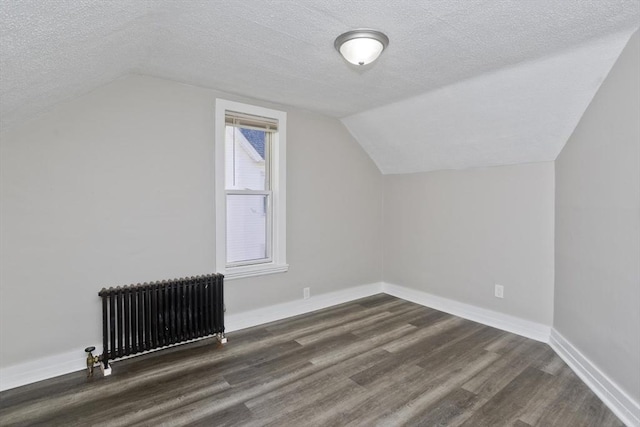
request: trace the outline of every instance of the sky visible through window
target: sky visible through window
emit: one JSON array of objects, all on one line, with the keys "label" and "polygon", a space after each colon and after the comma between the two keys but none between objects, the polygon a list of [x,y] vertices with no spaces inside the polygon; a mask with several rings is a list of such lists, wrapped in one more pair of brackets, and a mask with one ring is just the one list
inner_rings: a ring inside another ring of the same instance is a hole
[{"label": "sky visible through window", "polygon": [[265,132],[258,130],[244,128],[240,128],[240,130],[243,135],[254,148],[263,159],[265,158]]}]

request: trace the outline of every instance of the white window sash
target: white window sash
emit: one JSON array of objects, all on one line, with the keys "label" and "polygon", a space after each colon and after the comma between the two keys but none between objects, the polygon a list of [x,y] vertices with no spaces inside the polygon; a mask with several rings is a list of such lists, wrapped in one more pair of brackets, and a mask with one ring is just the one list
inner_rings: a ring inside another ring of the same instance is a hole
[{"label": "white window sash", "polygon": [[245,195],[261,195],[267,197],[266,218],[266,258],[261,258],[241,261],[233,262],[229,262],[225,260],[226,268],[232,268],[257,264],[267,264],[273,262],[273,246],[272,223],[273,216],[272,211],[272,191],[254,190],[226,190],[227,196],[232,195],[240,196]]}]

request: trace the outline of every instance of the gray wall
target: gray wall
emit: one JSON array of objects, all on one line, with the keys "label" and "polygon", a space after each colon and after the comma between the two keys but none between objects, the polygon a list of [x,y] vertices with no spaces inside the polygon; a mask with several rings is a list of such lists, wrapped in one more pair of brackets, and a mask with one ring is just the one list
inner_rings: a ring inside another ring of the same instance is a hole
[{"label": "gray wall", "polygon": [[[213,192],[214,108],[216,96],[244,102],[248,100],[166,81],[133,76],[117,81],[81,98],[65,104],[26,125],[3,134],[0,148],[1,162],[0,330],[1,368],[47,355],[77,350],[81,358],[83,347],[101,341],[98,289],[106,286],[214,272],[214,196]],[[379,171],[338,120],[295,109],[284,108],[288,113],[288,273],[228,282],[225,295],[229,315],[278,303],[302,299],[302,287],[311,287],[312,295],[379,281],[382,275],[382,252],[379,234],[382,223],[382,178]],[[249,102],[270,107],[280,107],[255,101]]]},{"label": "gray wall", "polygon": [[[545,324],[551,326],[553,311],[553,191],[554,181],[553,162],[457,171],[447,171],[402,175],[388,175],[384,177],[384,219],[385,249],[384,281]],[[494,283],[505,286],[504,299],[494,298]]]},{"label": "gray wall", "polygon": [[640,401],[640,84],[639,36],[636,31],[599,90],[556,162],[556,228],[555,249],[556,257],[555,296],[555,328],[606,374],[630,394],[636,401]]}]

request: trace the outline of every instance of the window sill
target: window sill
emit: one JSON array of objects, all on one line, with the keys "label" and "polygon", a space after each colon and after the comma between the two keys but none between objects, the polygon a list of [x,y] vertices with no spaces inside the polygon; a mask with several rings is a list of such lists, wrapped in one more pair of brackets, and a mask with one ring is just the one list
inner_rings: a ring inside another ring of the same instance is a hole
[{"label": "window sill", "polygon": [[227,268],[224,274],[226,280],[231,280],[278,273],[283,273],[288,271],[289,265],[287,264],[261,264],[257,265],[246,266]]}]

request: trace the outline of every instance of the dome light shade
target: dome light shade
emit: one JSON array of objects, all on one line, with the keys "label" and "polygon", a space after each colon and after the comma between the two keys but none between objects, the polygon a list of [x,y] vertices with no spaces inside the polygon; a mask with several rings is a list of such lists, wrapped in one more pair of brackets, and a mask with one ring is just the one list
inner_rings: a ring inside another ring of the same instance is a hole
[{"label": "dome light shade", "polygon": [[347,32],[337,37],[334,44],[335,47],[348,62],[360,66],[369,64],[376,60],[387,46],[389,42],[388,36],[378,31],[366,29],[360,29]]}]

